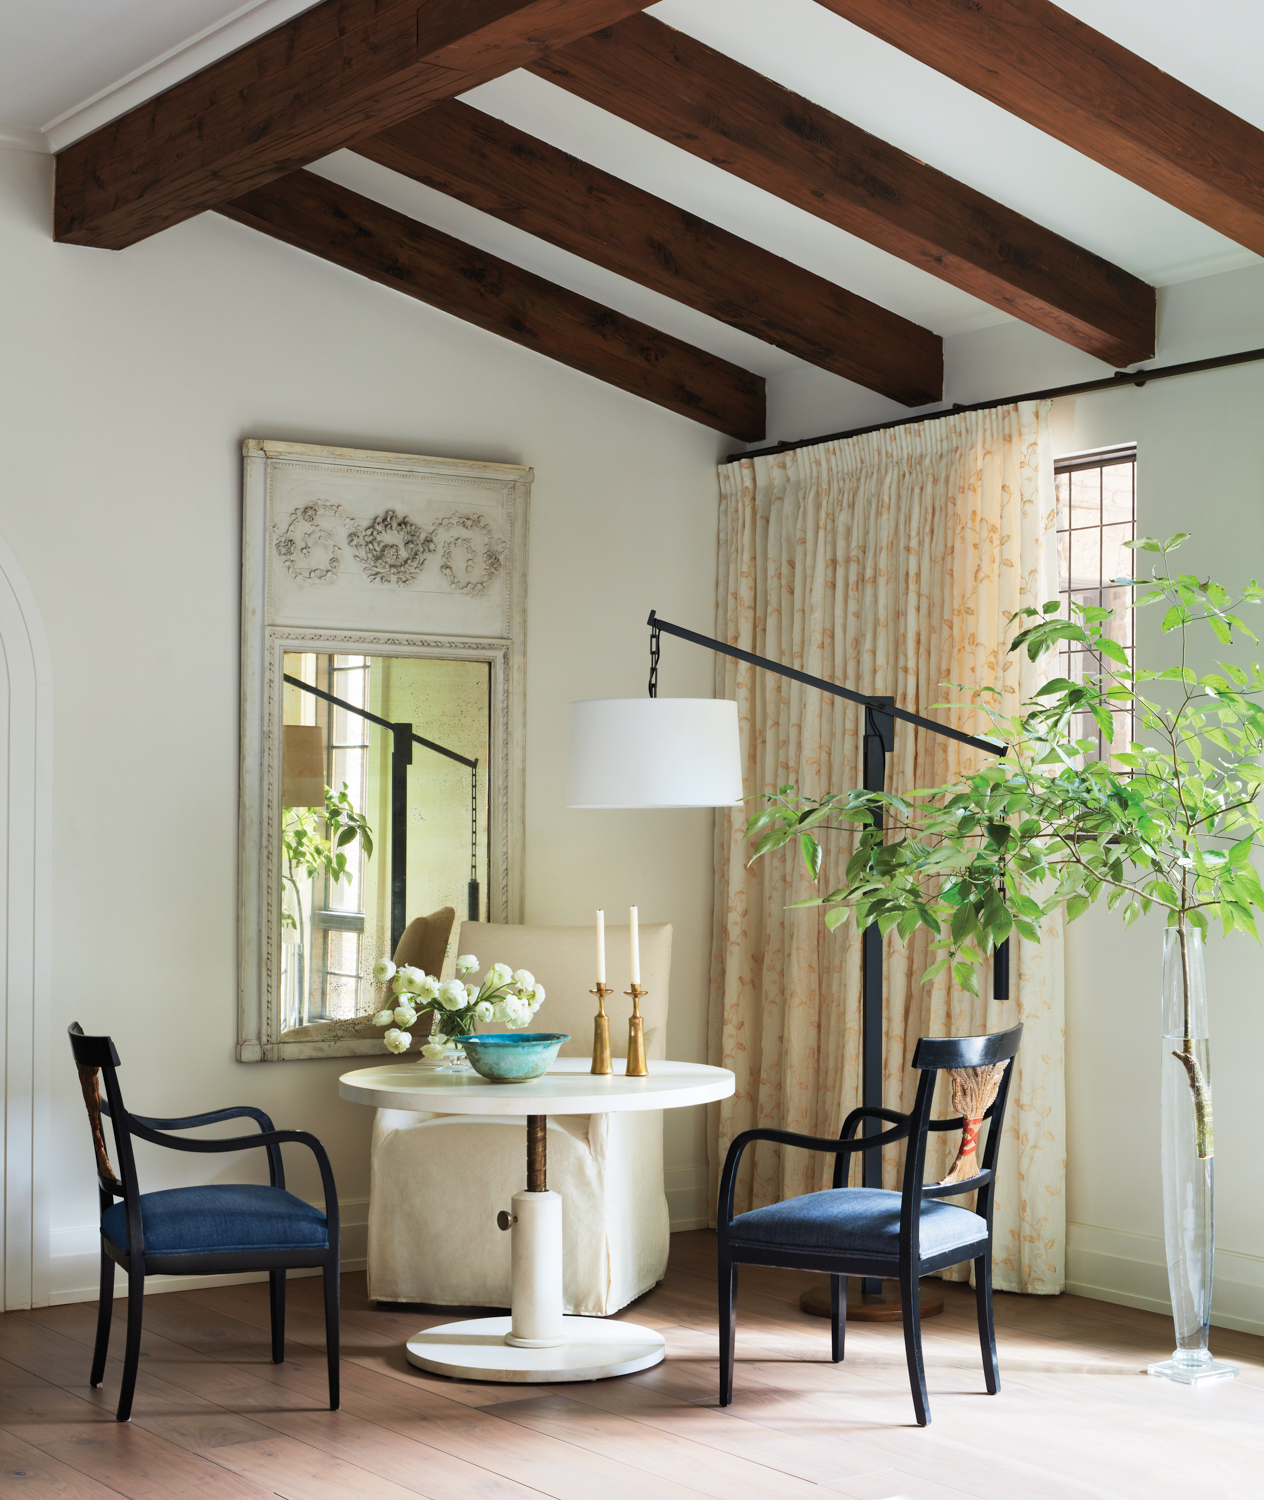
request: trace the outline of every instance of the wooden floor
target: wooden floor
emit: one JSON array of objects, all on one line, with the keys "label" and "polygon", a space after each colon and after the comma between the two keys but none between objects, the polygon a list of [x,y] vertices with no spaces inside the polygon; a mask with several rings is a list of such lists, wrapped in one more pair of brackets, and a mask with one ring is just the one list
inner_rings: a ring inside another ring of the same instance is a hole
[{"label": "wooden floor", "polygon": [[[129,1426],[113,1422],[120,1366],[112,1357],[101,1392],[86,1386],[96,1306],[78,1304],[0,1317],[0,1496],[70,1500],[412,1500],[644,1500],[832,1500],[1041,1500],[1045,1497],[1172,1497],[1223,1500],[1264,1496],[1264,1339],[1215,1330],[1213,1347],[1242,1366],[1240,1380],[1195,1391],[1144,1377],[1143,1365],[1170,1352],[1170,1325],[1157,1316],[1078,1298],[996,1297],[1003,1390],[991,1399],[983,1393],[971,1294],[949,1285],[946,1312],[924,1326],[933,1427],[913,1427],[899,1326],[852,1326],[844,1365],[828,1362],[828,1324],[797,1311],[805,1275],[743,1269],[735,1403],[717,1409],[713,1238],[693,1232],[675,1236],[668,1279],[626,1314],[665,1332],[669,1358],[654,1370],[608,1382],[535,1388],[453,1382],[414,1371],[401,1355],[404,1335],[436,1319],[377,1309],[365,1299],[363,1275],[344,1277],[342,1411],[327,1412],[319,1279],[290,1282],[287,1362],[269,1363],[266,1283],[150,1297],[134,1414]],[[117,1304],[114,1351],[122,1350]]]}]

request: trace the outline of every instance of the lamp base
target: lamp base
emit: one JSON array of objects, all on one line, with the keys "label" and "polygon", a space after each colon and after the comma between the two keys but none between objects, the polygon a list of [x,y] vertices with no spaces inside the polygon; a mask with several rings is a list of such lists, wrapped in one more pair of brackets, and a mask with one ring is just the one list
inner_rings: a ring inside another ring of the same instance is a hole
[{"label": "lamp base", "polygon": [[[898,1285],[884,1282],[882,1291],[874,1296],[850,1295],[861,1278],[848,1278],[854,1284],[849,1289],[847,1308],[847,1323],[867,1322],[902,1323],[903,1309]],[[799,1302],[800,1310],[813,1316],[827,1318],[831,1316],[830,1284],[827,1280],[802,1292]],[[943,1297],[922,1287],[919,1294],[920,1315],[923,1319],[940,1314],[944,1311]]]}]

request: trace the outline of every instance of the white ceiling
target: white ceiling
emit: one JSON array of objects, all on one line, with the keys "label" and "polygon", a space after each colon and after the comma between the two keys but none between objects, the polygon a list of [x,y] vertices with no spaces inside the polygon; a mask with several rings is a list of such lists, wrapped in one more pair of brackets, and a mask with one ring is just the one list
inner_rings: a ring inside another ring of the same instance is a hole
[{"label": "white ceiling", "polygon": [[[651,13],[1155,284],[1167,284],[1256,262],[1250,252],[808,0],[662,0]],[[0,136],[41,149],[57,149],[310,5],[306,0],[38,0],[0,0]],[[1006,320],[1005,315],[929,275],[535,78],[517,72],[466,95],[469,102],[944,334]],[[319,164],[317,171],[767,376],[799,365],[795,359],[343,151]],[[1247,0],[1063,0],[1063,8],[1263,128],[1264,3]]]}]

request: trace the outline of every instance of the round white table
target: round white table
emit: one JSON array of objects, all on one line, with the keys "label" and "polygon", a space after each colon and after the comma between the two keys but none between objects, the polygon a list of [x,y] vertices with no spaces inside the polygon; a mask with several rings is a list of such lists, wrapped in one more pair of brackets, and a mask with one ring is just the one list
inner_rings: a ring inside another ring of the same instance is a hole
[{"label": "round white table", "polygon": [[587,1058],[559,1058],[546,1076],[525,1083],[497,1084],[465,1070],[452,1072],[413,1062],[355,1070],[339,1078],[342,1098],[374,1107],[434,1112],[527,1116],[527,1189],[514,1195],[510,1212],[501,1212],[496,1223],[512,1232],[512,1316],[464,1320],[421,1331],[406,1342],[407,1359],[416,1366],[439,1374],[491,1381],[541,1383],[600,1379],[648,1368],[664,1359],[665,1341],[655,1330],[625,1321],[563,1315],[562,1282],[562,1199],[546,1187],[546,1116],[676,1108],[727,1098],[734,1091],[735,1076],[726,1069],[680,1062],[652,1061],[648,1077],[624,1077],[624,1061],[616,1058],[614,1075],[592,1076]]}]

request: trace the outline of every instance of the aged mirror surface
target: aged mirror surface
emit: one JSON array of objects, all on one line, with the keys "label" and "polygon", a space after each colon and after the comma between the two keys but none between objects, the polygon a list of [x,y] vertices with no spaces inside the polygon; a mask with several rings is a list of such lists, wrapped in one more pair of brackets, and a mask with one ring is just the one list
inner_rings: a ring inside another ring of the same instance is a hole
[{"label": "aged mirror surface", "polygon": [[369,1018],[382,1002],[371,968],[394,951],[408,922],[450,908],[455,912],[452,944],[461,920],[517,921],[520,908],[523,620],[526,516],[529,469],[254,441],[247,443],[243,561],[243,653],[240,1060],[386,1054]]}]

